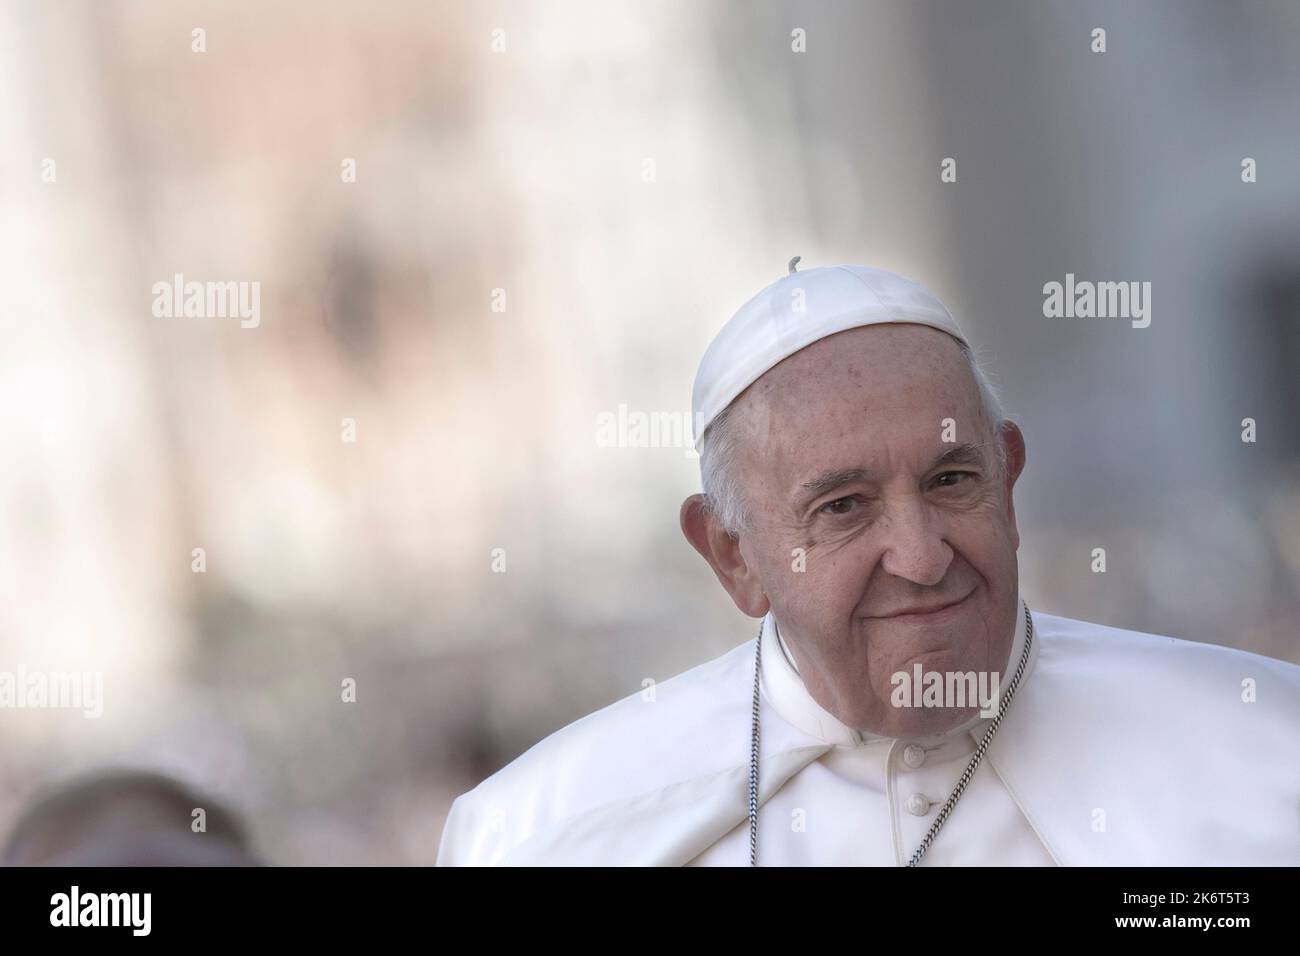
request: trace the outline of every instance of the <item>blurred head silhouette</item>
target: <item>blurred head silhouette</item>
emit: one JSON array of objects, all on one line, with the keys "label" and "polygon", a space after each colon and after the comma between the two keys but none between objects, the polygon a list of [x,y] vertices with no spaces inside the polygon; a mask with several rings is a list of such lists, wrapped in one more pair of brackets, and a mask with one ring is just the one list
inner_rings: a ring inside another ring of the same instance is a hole
[{"label": "blurred head silhouette", "polygon": [[0,864],[7,866],[236,866],[261,865],[249,846],[244,828],[231,811],[170,777],[152,772],[120,770],[93,774],[62,785],[31,803],[15,823],[0,855]]}]

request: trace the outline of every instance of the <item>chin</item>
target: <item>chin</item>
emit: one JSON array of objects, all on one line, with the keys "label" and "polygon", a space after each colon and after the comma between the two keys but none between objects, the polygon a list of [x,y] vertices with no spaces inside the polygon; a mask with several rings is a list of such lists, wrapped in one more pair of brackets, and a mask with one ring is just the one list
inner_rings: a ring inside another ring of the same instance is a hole
[{"label": "chin", "polygon": [[899,666],[889,673],[904,672],[911,675],[915,665],[919,664],[924,672],[951,672],[973,670],[977,667],[970,664],[964,648],[955,641],[953,643],[914,652],[905,658]]}]

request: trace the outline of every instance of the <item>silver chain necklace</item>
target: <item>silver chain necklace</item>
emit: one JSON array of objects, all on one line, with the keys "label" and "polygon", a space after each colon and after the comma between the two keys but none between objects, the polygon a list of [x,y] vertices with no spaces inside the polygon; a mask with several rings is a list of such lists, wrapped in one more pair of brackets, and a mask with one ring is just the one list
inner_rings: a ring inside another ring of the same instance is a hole
[{"label": "silver chain necklace", "polygon": [[[907,866],[915,867],[928,849],[968,785],[1001,723],[1022,677],[1033,640],[1033,625],[1029,610],[1025,604],[1026,637],[1016,670],[999,702],[998,710],[953,790]],[[752,717],[749,793],[750,866],[757,866],[757,833],[760,726],[760,697],[761,653],[763,628],[760,624],[756,648]]]}]

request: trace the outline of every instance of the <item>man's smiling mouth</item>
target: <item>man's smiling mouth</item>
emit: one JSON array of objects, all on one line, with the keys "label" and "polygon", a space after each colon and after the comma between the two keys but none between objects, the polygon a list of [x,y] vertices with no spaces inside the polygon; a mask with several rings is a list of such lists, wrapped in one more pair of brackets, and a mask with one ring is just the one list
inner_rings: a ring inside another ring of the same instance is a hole
[{"label": "man's smiling mouth", "polygon": [[887,614],[869,616],[865,619],[871,621],[887,621],[892,623],[915,624],[931,624],[938,623],[960,612],[965,603],[974,592],[973,591],[951,602],[941,603],[908,605]]}]

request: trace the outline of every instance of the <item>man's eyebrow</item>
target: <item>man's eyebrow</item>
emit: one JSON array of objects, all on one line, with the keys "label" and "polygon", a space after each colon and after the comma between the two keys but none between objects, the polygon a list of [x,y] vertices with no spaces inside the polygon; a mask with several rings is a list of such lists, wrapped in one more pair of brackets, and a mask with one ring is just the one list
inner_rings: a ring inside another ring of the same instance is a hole
[{"label": "man's eyebrow", "polygon": [[[873,482],[879,480],[875,471],[859,468],[847,468],[827,471],[800,485],[799,501],[810,501],[838,487],[855,482]],[[967,442],[955,445],[938,456],[927,470],[931,471],[946,465],[972,465],[981,466],[985,463],[981,445]]]},{"label": "man's eyebrow", "polygon": [[930,470],[946,465],[960,464],[973,465],[984,465],[983,445],[968,442],[955,445],[937,457],[932,465]]},{"label": "man's eyebrow", "polygon": [[851,468],[824,472],[811,480],[803,483],[799,486],[803,493],[799,496],[801,501],[809,501],[837,487],[854,482],[869,482],[877,480],[876,473],[867,469]]}]

